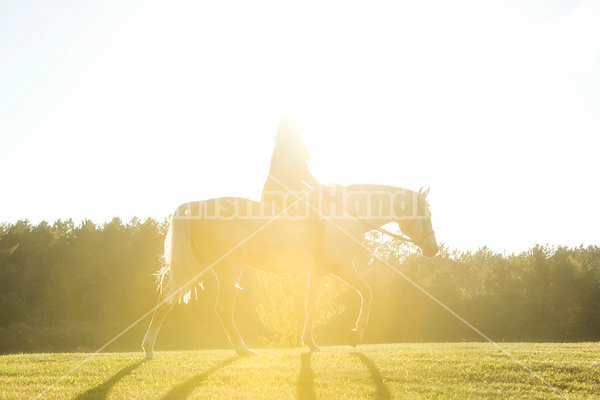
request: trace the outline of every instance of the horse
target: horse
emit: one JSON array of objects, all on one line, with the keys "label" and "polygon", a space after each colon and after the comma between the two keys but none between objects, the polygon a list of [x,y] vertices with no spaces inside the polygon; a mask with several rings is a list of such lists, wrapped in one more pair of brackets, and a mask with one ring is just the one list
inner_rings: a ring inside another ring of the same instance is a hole
[{"label": "horse", "polygon": [[425,257],[432,257],[439,251],[431,220],[431,212],[426,198],[430,189],[417,191],[392,186],[366,185],[320,186],[316,190],[278,202],[258,202],[242,198],[226,197],[182,204],[172,214],[165,241],[164,266],[160,271],[160,291],[158,303],[142,344],[146,360],[154,358],[153,350],[161,324],[176,302],[187,302],[193,289],[203,273],[212,270],[218,280],[218,295],[216,311],[233,347],[240,357],[259,354],[246,346],[237,329],[234,320],[234,303],[243,266],[249,266],[269,273],[289,273],[308,272],[309,280],[305,309],[306,315],[302,341],[311,353],[321,351],[313,339],[313,323],[325,278],[329,275],[337,276],[355,289],[362,299],[356,326],[349,332],[350,344],[355,347],[360,341],[367,326],[372,295],[370,287],[357,272],[353,262],[360,248],[363,234],[376,229],[388,233],[380,227],[391,222],[397,223],[401,233],[417,246]]}]

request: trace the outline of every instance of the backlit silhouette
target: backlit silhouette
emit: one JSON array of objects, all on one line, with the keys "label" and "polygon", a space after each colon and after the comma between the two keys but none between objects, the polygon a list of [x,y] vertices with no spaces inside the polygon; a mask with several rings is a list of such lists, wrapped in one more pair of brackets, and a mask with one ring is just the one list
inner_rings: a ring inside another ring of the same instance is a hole
[{"label": "backlit silhouette", "polygon": [[340,278],[356,289],[363,300],[356,325],[349,335],[351,345],[356,346],[360,341],[368,322],[371,299],[371,289],[357,273],[353,261],[360,247],[363,234],[391,222],[397,222],[400,229],[428,257],[436,255],[438,248],[431,222],[431,215],[426,198],[429,190],[422,193],[390,186],[377,185],[328,186],[319,184],[307,168],[308,152],[299,138],[301,128],[290,118],[286,116],[279,127],[269,175],[264,187],[262,203],[235,197],[213,199],[183,204],[173,213],[165,242],[164,267],[160,272],[161,292],[159,303],[142,344],[145,351],[145,359],[152,359],[154,346],[162,322],[177,300],[188,302],[197,282],[205,271],[212,270],[220,284],[216,309],[232,345],[240,356],[257,354],[246,346],[234,323],[234,302],[243,266],[247,265],[262,271],[274,273],[289,273],[308,272],[309,278],[303,343],[312,351],[320,351],[312,336],[314,319],[325,277],[332,274]]}]

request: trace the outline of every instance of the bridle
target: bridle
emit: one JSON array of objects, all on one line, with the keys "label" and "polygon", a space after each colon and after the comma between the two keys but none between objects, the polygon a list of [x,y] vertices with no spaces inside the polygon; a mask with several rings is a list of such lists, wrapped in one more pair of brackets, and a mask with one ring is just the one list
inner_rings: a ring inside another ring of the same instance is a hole
[{"label": "bridle", "polygon": [[[435,231],[430,227],[428,225],[424,233],[417,239],[408,239],[408,240],[403,236],[399,236],[385,230],[381,228],[376,229],[385,234],[389,235],[398,239],[410,242],[416,245],[418,245],[418,243],[422,243],[424,239],[428,238],[430,236],[435,234]],[[416,217],[410,220],[410,221],[406,227],[406,228],[410,228],[414,223],[416,221]]]}]

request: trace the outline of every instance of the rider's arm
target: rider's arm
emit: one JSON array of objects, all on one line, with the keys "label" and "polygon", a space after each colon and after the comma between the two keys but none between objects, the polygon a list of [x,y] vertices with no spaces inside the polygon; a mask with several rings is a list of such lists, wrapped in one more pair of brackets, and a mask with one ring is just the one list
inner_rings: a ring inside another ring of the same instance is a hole
[{"label": "rider's arm", "polygon": [[302,170],[301,173],[302,180],[312,188],[316,187],[319,183],[315,177],[310,173],[308,166],[308,161],[310,160],[310,156],[306,148],[301,141],[299,144],[299,154],[301,154],[299,161],[300,166]]},{"label": "rider's arm", "polygon": [[304,175],[303,181],[306,183],[312,188],[313,188],[320,184],[319,183],[315,177],[308,171],[308,166],[306,169],[305,177]]}]

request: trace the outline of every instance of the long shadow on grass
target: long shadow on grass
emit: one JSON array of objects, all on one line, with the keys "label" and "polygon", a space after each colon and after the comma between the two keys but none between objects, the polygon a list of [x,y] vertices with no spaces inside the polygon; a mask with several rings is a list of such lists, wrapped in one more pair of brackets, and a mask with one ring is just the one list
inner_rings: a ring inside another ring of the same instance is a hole
[{"label": "long shadow on grass", "polygon": [[316,395],[314,387],[315,386],[314,379],[314,373],[311,364],[311,353],[301,353],[301,365],[300,372],[298,377],[297,386],[297,400],[312,400],[316,399]]},{"label": "long shadow on grass", "polygon": [[121,379],[130,374],[138,367],[143,363],[139,361],[125,367],[118,372],[114,375],[104,382],[75,397],[74,400],[102,400],[106,399],[110,391]]},{"label": "long shadow on grass", "polygon": [[172,400],[185,399],[191,395],[195,389],[208,379],[210,375],[239,359],[237,356],[225,360],[219,363],[207,370],[194,376],[186,381],[176,386],[159,399],[161,400]]},{"label": "long shadow on grass", "polygon": [[376,399],[387,400],[392,398],[391,394],[388,388],[383,381],[381,373],[374,361],[367,357],[363,354],[358,352],[352,352],[351,355],[360,359],[370,372],[374,384],[376,388]]}]

